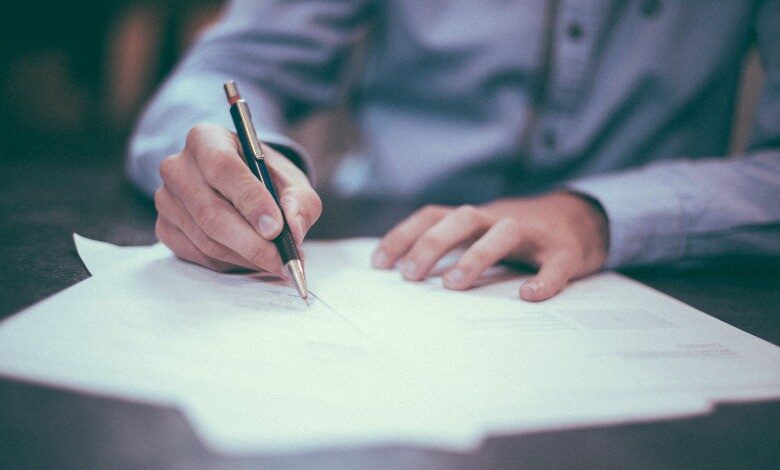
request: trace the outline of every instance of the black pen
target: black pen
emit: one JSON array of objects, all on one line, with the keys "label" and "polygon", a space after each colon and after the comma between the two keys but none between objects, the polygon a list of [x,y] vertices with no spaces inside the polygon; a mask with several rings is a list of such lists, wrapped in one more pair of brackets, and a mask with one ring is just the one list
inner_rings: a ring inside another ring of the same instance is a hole
[{"label": "black pen", "polygon": [[284,264],[288,270],[294,284],[300,295],[307,303],[308,293],[301,257],[295,243],[290,229],[279,202],[278,196],[266,165],[264,155],[252,121],[249,108],[245,100],[241,98],[236,83],[232,80],[225,83],[224,87],[230,106],[230,111],[243,151],[245,161],[252,173],[261,181],[272,196],[282,212],[283,228],[280,234],[273,240],[276,246]]}]

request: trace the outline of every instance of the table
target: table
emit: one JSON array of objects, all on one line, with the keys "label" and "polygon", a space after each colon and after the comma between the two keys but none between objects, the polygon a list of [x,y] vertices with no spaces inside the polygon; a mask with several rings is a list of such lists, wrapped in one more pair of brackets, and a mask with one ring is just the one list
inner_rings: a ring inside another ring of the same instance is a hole
[{"label": "table", "polygon": [[[206,450],[178,410],[0,379],[0,469],[18,466],[185,468],[237,468],[262,466],[272,468],[430,468],[601,467],[646,468],[732,467],[761,468],[777,466],[780,461],[780,401],[720,406],[712,415],[687,419],[489,438],[475,454],[463,454],[409,447],[343,449],[288,455],[261,455],[237,458],[216,455]],[[153,244],[154,205],[124,180],[119,159],[50,162],[45,175],[40,164],[13,161],[0,164],[0,320],[89,276],[77,254],[71,238],[72,232],[122,245]],[[717,266],[684,271],[667,269],[633,269],[624,273],[767,341],[780,344],[780,267],[776,260],[732,260],[724,260]],[[311,235],[320,238],[339,236],[352,222],[377,215],[379,200],[371,203],[340,203],[338,214],[326,214]],[[377,235],[403,213],[399,207],[393,216],[351,232],[355,235]]]}]

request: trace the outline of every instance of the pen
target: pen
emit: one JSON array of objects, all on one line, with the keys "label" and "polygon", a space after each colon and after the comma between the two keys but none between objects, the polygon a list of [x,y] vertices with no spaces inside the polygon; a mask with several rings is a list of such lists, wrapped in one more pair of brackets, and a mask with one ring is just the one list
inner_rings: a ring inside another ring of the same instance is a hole
[{"label": "pen", "polygon": [[241,97],[235,82],[231,80],[225,83],[224,87],[230,106],[230,111],[243,151],[245,161],[250,170],[264,185],[270,193],[282,212],[283,226],[281,233],[273,240],[298,292],[303,300],[308,304],[308,292],[301,258],[291,233],[290,229],[280,205],[278,197],[265,162],[265,157],[255,130],[248,105]]}]

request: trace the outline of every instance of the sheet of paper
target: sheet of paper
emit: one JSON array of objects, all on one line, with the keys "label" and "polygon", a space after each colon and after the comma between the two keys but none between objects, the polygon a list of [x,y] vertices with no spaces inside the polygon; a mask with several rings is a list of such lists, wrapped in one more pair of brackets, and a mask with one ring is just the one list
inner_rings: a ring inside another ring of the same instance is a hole
[{"label": "sheet of paper", "polygon": [[436,278],[414,285],[401,280],[397,273],[372,270],[367,264],[375,239],[307,244],[307,273],[315,302],[307,309],[287,283],[254,275],[220,275],[178,260],[162,247],[120,248],[76,238],[78,250],[93,277],[0,323],[0,374],[98,393],[177,405],[187,413],[207,444],[222,452],[286,452],[317,447],[396,443],[468,449],[488,433],[519,432],[678,416],[705,412],[713,401],[780,397],[780,354],[777,348],[617,274],[605,274],[575,283],[553,301],[540,304],[521,302],[516,294],[521,278],[496,268],[480,288],[463,293],[444,291]]},{"label": "sheet of paper", "polygon": [[107,271],[125,262],[135,260],[160,258],[172,255],[170,250],[160,243],[149,246],[129,246],[121,247],[105,242],[90,239],[74,233],[73,238],[76,249],[82,261],[89,272],[93,275]]},{"label": "sheet of paper", "polygon": [[[506,273],[496,269],[480,289],[456,293],[442,288],[439,277],[420,283],[408,283],[393,271],[379,271],[360,267],[356,261],[353,266],[334,271],[317,285],[318,292],[360,329],[421,367],[430,378],[440,374],[443,382],[451,385],[458,377],[462,386],[456,388],[472,395],[482,387],[486,400],[503,392],[508,399],[520,389],[544,396],[575,391],[585,393],[654,391],[694,393],[709,400],[734,400],[777,397],[780,390],[780,348],[744,332],[617,273],[604,273],[574,283],[558,296],[544,303],[522,302],[516,292],[521,282],[516,278],[506,279]],[[370,259],[371,244],[355,246],[353,261]],[[346,252],[341,259],[348,265]],[[496,377],[507,378],[498,383]]]}]

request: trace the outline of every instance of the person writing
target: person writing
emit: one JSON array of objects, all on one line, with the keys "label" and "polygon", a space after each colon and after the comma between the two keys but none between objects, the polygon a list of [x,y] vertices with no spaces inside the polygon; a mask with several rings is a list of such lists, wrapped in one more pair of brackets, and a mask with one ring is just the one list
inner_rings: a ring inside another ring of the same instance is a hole
[{"label": "person writing", "polygon": [[[601,270],[628,266],[683,263],[730,255],[780,255],[780,35],[780,1],[678,2],[655,0],[632,2],[571,1],[549,2],[417,2],[406,0],[236,1],[229,4],[218,24],[201,38],[148,105],[131,140],[127,168],[132,181],[154,198],[158,212],[156,236],[182,258],[218,271],[240,267],[283,273],[281,261],[272,242],[283,226],[277,203],[242,162],[221,84],[235,78],[253,109],[253,117],[286,219],[298,244],[322,213],[322,204],[309,179],[313,162],[301,147],[285,135],[290,126],[314,112],[349,101],[361,134],[361,148],[354,160],[365,170],[353,185],[353,194],[429,203],[383,236],[372,261],[379,268],[397,267],[411,281],[424,279],[435,263],[456,246],[466,251],[443,276],[444,287],[467,290],[488,267],[504,259],[538,266],[538,271],[518,292],[524,300],[541,301],[554,296],[569,281]],[[755,46],[766,74],[748,153],[726,159],[741,62]],[[365,59],[356,84],[345,91],[342,80],[354,45],[365,44]]]}]

